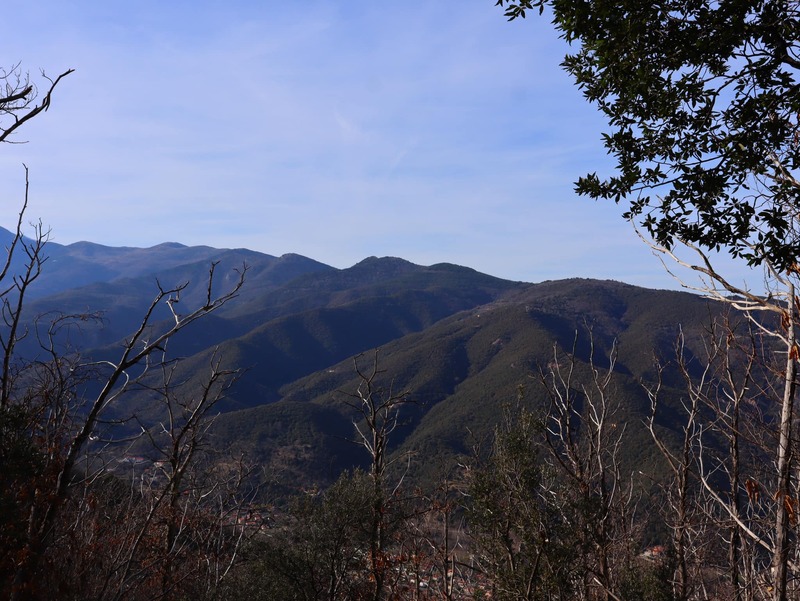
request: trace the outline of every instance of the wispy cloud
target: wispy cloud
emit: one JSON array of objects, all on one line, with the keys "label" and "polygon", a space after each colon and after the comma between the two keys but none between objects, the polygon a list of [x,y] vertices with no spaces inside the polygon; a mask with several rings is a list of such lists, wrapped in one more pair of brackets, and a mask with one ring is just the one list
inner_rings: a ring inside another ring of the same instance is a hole
[{"label": "wispy cloud", "polygon": [[508,23],[491,3],[427,2],[377,3],[364,0],[319,0],[305,3],[229,1],[106,3],[49,1],[19,5],[16,27],[5,32],[3,65],[21,61],[33,72],[41,65],[53,74],[70,66],[78,69],[58,89],[52,109],[24,132],[30,144],[0,148],[0,197],[10,217],[20,198],[22,161],[31,166],[32,213],[51,225],[59,243],[87,239],[107,244],[148,245],[167,240],[219,246],[246,246],[273,254],[296,252],[345,267],[368,255],[394,254],[422,263],[445,261],[466,264],[500,276],[528,280],[583,275],[645,282],[643,273],[662,273],[613,205],[597,205],[575,197],[572,182],[579,174],[610,166],[600,145],[601,121],[558,67],[565,48],[544,18]]}]

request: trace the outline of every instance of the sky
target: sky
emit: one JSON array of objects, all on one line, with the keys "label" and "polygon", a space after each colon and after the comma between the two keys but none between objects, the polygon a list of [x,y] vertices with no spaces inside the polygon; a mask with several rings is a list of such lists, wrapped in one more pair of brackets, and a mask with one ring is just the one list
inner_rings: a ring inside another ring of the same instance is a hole
[{"label": "sky", "polygon": [[609,173],[612,165],[602,146],[603,119],[558,66],[568,48],[544,16],[508,22],[492,0],[405,0],[394,2],[339,0],[292,2],[273,0],[91,2],[59,0],[21,3],[14,9],[14,26],[5,28],[0,50],[0,66],[21,65],[43,89],[42,69],[52,78],[71,67],[76,70],[57,87],[50,110],[21,128],[16,144],[0,146],[0,226],[13,227],[24,190],[24,163],[30,170],[29,220],[41,219],[60,245],[85,240],[107,245],[148,247],[166,241],[226,248],[244,247],[274,255],[297,253],[343,269],[369,256],[398,256],[419,264],[457,263],[506,279],[534,282],[571,277],[613,279],[653,288],[679,287],[621,216],[625,208],[576,196],[573,181],[588,172]]}]

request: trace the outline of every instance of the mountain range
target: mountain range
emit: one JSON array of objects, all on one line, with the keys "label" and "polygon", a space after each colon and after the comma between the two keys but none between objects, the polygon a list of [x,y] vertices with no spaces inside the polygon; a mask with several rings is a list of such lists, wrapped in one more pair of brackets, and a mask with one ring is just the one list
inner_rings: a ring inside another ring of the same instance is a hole
[{"label": "mountain range", "polygon": [[[614,353],[613,426],[626,428],[628,454],[640,468],[658,461],[643,422],[651,409],[643,384],[656,381],[657,362],[672,359],[678,334],[685,334],[687,352],[701,354],[701,331],[720,309],[699,296],[681,292],[645,289],[618,282],[578,279],[529,283],[508,281],[452,264],[420,266],[398,258],[368,258],[345,270],[294,254],[276,257],[244,249],[219,249],[167,243],[149,248],[116,248],[83,242],[67,245],[47,244],[44,271],[32,287],[25,319],[32,323],[56,314],[102,314],[100,321],[89,320],[68,342],[88,357],[113,357],[162,286],[185,284],[178,306],[195,307],[204,301],[210,264],[215,263],[215,291],[225,290],[246,264],[246,282],[237,298],[170,341],[169,354],[183,359],[178,370],[189,386],[216,355],[225,366],[245,370],[223,402],[213,427],[215,446],[244,454],[295,487],[330,483],[342,470],[365,464],[367,456],[354,441],[359,416],[348,401],[359,384],[353,360],[367,370],[376,362],[384,388],[409,395],[389,449],[397,457],[406,457],[418,483],[433,482],[480,446],[490,434],[504,406],[522,395],[527,403],[544,413],[549,405],[541,380],[544,373],[574,356],[575,373],[585,380],[592,364],[605,368]],[[663,375],[665,395],[674,399],[659,416],[659,426],[667,438],[680,436],[680,420],[674,410],[680,399],[680,380],[667,372]],[[145,397],[132,396],[120,412],[136,411],[144,421],[157,422],[159,417]],[[35,356],[37,347],[30,336],[22,347],[24,353]],[[155,317],[170,320],[166,306]],[[3,229],[0,240],[8,244],[11,234]]]}]

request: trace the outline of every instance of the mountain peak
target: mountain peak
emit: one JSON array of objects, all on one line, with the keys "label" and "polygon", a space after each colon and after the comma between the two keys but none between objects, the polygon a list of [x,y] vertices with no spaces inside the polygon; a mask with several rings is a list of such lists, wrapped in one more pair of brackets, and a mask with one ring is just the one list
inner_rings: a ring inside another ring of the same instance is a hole
[{"label": "mountain peak", "polygon": [[183,244],[176,242],[165,242],[154,246],[151,248],[157,249],[155,248],[162,249],[180,249],[187,248],[187,246]]},{"label": "mountain peak", "polygon": [[353,266],[374,264],[395,265],[404,265],[413,266],[416,265],[402,258],[390,256],[379,257],[375,256],[370,256],[365,258]]},{"label": "mountain peak", "polygon": [[403,259],[395,257],[381,257],[369,256],[345,271],[358,277],[366,277],[370,279],[376,278],[381,279],[392,277],[422,269],[421,267]]}]

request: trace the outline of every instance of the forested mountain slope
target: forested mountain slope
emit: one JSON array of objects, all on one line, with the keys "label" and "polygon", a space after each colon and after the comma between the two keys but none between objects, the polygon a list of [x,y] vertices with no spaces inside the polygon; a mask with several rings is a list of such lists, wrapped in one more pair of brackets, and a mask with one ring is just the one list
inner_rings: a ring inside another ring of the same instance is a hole
[{"label": "forested mountain slope", "polygon": [[[224,367],[244,371],[219,407],[222,412],[214,426],[215,446],[238,449],[278,473],[288,473],[298,486],[329,483],[343,470],[363,463],[366,458],[352,442],[357,415],[345,401],[359,384],[352,361],[357,355],[367,362],[377,359],[383,384],[408,393],[413,403],[404,407],[402,419],[390,442],[392,452],[410,454],[418,481],[430,480],[488,437],[502,408],[523,390],[528,403],[544,411],[548,407],[540,377],[574,350],[575,374],[585,379],[591,362],[604,369],[614,348],[615,421],[627,429],[627,453],[637,453],[644,465],[656,461],[643,426],[650,407],[642,384],[655,381],[657,360],[670,361],[679,331],[686,333],[688,351],[698,350],[699,333],[719,309],[704,299],[685,293],[644,289],[616,282],[575,279],[532,284],[506,281],[454,265],[419,266],[398,258],[369,258],[347,269],[337,269],[291,253],[278,258],[243,249],[227,250],[166,244],[149,249],[113,248],[79,242],[68,246],[48,245],[49,259],[37,285],[36,299],[27,306],[29,324],[39,320],[39,330],[57,314],[101,315],[98,321],[89,320],[62,342],[89,358],[113,360],[161,286],[186,284],[174,309],[187,312],[204,301],[208,269],[215,264],[215,291],[224,289],[239,270],[246,269],[246,283],[237,298],[193,328],[182,331],[170,341],[168,356],[181,359],[175,373],[199,395],[203,372],[216,356]],[[138,392],[112,410],[112,415],[136,414],[143,423],[156,424],[163,417],[149,395]],[[26,355],[36,357],[39,341],[33,335],[23,341]],[[166,306],[159,306],[155,315],[167,324],[172,320]],[[667,409],[660,418],[666,431],[676,428]],[[680,383],[667,371],[664,375],[666,388]]]}]

